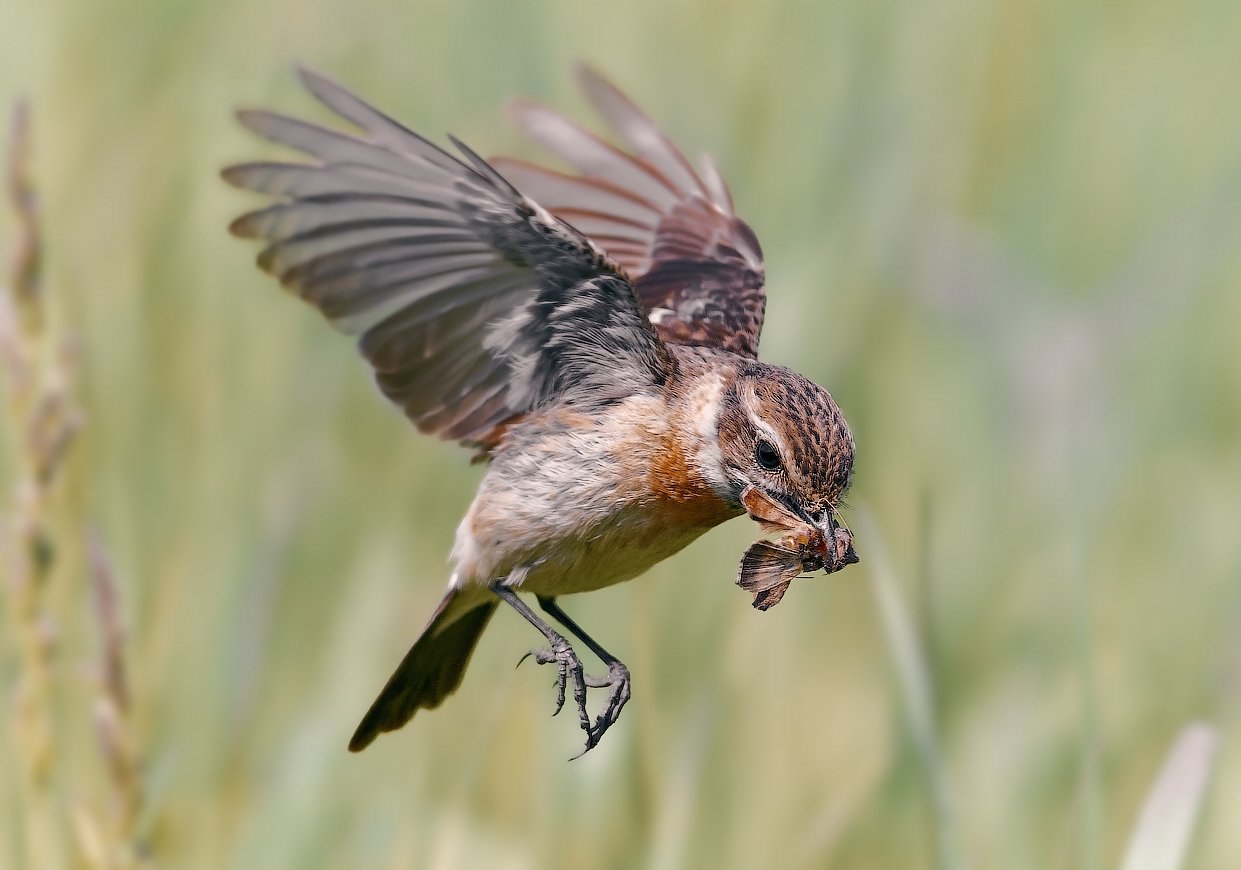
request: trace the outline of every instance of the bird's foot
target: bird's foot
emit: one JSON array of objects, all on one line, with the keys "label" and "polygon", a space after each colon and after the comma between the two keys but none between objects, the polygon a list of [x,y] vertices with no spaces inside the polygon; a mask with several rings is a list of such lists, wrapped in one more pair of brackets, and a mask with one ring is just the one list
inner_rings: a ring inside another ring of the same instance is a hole
[{"label": "bird's foot", "polygon": [[560,714],[565,703],[568,683],[573,683],[573,694],[579,713],[581,727],[589,734],[591,730],[590,718],[586,708],[587,690],[588,683],[580,660],[571,645],[562,637],[556,635],[550,642],[548,647],[531,650],[518,661],[518,665],[531,657],[540,665],[556,663],[557,667],[557,698],[553,716]]},{"label": "bird's foot", "polygon": [[[586,745],[576,759],[597,746],[604,733],[617,721],[623,708],[630,698],[630,675],[626,666],[618,661],[610,662],[607,677],[586,677],[578,655],[564,638],[557,637],[548,647],[531,650],[519,660],[518,666],[527,658],[532,658],[539,664],[557,664],[557,695],[554,716],[561,711],[565,703],[568,684],[572,682],[574,699],[578,709],[581,727],[586,734]],[[602,709],[592,724],[586,706],[587,688],[609,688],[608,696]]]},{"label": "bird's foot", "polygon": [[577,757],[583,755],[599,743],[603,735],[618,719],[623,708],[630,698],[631,694],[629,669],[621,662],[613,659],[609,664],[609,671],[606,677],[598,678],[586,677],[586,684],[592,688],[609,688],[608,696],[604,706],[596,718],[592,727],[587,729],[587,740],[584,749]]}]

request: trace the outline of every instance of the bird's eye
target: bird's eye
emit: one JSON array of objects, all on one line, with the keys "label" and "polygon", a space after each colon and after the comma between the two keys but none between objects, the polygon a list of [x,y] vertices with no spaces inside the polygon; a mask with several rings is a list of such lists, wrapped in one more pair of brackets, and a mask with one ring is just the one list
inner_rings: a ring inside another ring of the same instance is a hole
[{"label": "bird's eye", "polygon": [[756,444],[755,451],[755,457],[758,464],[764,469],[770,471],[774,471],[779,469],[781,464],[779,455],[774,446],[767,439],[759,438]]}]

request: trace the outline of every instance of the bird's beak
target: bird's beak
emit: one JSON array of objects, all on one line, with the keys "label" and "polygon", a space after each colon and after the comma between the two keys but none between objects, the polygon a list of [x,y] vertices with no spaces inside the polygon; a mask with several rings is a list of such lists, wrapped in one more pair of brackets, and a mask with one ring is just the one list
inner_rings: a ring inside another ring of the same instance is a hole
[{"label": "bird's beak", "polygon": [[815,519],[800,506],[786,504],[754,486],[750,486],[743,491],[740,500],[748,513],[765,531],[789,533],[785,547],[794,558],[800,553],[802,568],[806,573],[821,569],[828,573],[833,573],[859,561],[850,530],[841,523],[834,508],[830,507]]}]

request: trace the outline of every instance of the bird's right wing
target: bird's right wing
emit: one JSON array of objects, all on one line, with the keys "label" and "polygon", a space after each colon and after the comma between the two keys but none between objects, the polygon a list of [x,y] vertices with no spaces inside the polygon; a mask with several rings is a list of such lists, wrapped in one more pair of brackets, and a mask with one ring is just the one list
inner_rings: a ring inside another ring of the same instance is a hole
[{"label": "bird's right wing", "polygon": [[495,166],[552,213],[573,225],[606,251],[633,279],[637,298],[662,338],[671,343],[715,347],[756,359],[765,310],[765,271],[760,244],[750,227],[736,215],[728,188],[712,162],[706,158],[700,174],[658,126],[619,90],[587,66],[579,68],[579,78],[586,95],[624,149],[612,145],[557,112],[523,100],[512,104],[513,116],[526,134],[576,170],[569,174],[507,157],[494,160]]},{"label": "bird's right wing", "polygon": [[277,198],[276,204],[241,216],[230,227],[236,235],[267,242],[257,262],[291,291],[315,306],[340,330],[358,336],[360,350],[375,368],[378,385],[422,430],[472,445],[492,445],[508,420],[552,401],[603,402],[661,384],[672,364],[669,352],[639,307],[632,286],[618,268],[584,236],[522,195],[493,167],[454,139],[465,160],[451,155],[327,79],[302,70],[301,81],[318,100],[362,131],[354,136],[266,111],[239,112],[241,123],[260,136],[311,156],[311,163],[259,162],[232,166],[222,173],[231,184]]}]

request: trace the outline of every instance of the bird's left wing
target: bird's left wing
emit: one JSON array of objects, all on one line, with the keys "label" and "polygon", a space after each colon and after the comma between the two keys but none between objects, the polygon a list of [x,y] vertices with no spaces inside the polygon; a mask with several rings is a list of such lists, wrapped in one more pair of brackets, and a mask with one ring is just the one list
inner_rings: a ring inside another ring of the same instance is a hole
[{"label": "bird's left wing", "polygon": [[230,167],[222,174],[232,185],[276,197],[275,205],[240,216],[230,227],[236,235],[267,242],[257,262],[292,292],[314,305],[340,330],[356,336],[384,394],[403,409],[421,430],[472,445],[492,445],[509,420],[552,401],[603,402],[661,384],[672,365],[670,354],[639,307],[632,286],[620,270],[584,236],[522,195],[493,167],[454,139],[464,159],[456,158],[320,75],[300,70],[301,81],[319,101],[361,130],[356,136],[264,111],[240,111],[241,122],[258,135],[311,156],[311,162],[255,162]]}]

